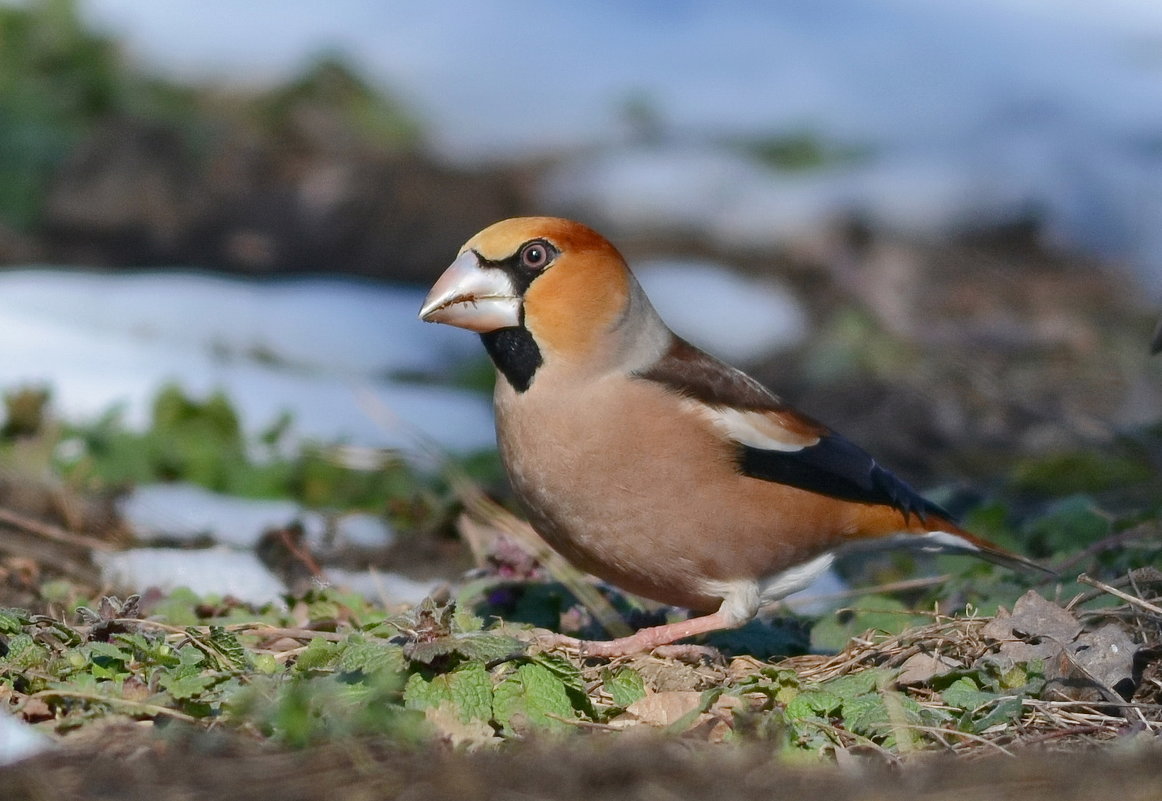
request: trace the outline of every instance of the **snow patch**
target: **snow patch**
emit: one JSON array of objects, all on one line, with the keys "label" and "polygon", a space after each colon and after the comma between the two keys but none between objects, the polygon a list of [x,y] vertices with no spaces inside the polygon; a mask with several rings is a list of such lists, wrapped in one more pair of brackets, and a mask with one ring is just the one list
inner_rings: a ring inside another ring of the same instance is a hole
[{"label": "snow patch", "polygon": [[674,260],[646,260],[635,265],[634,271],[656,310],[673,330],[696,345],[729,362],[740,362],[756,359],[772,351],[796,345],[805,338],[808,328],[807,313],[791,292],[772,280],[750,278],[709,262]]},{"label": "snow patch", "polygon": [[286,586],[266,568],[253,552],[217,547],[212,549],[194,550],[159,548],[142,548],[116,552],[96,552],[93,558],[101,570],[103,582],[124,591],[141,592],[151,587],[167,593],[184,586],[199,596],[232,596],[244,602],[259,605],[280,601],[287,592]]},{"label": "snow patch", "polygon": [[248,433],[260,432],[286,412],[292,414],[291,436],[319,441],[416,450],[438,448],[465,452],[493,446],[492,419],[488,399],[464,390],[392,381],[389,371],[435,371],[470,356],[479,357],[478,343],[461,332],[420,323],[416,316],[423,294],[415,290],[353,282],[302,280],[279,282],[245,281],[196,273],[95,274],[64,270],[42,269],[0,272],[0,389],[37,383],[52,387],[54,407],[68,420],[93,420],[118,405],[127,424],[138,429],[148,426],[151,401],[162,386],[173,381],[196,397],[220,390],[228,395]]},{"label": "snow patch", "polygon": [[[285,526],[297,520],[313,524],[312,529],[321,525],[321,520],[305,520],[302,508],[293,501],[244,499],[217,493],[189,483],[172,483],[139,486],[118,502],[118,511],[132,527],[139,539],[147,540],[154,536],[188,541],[209,534],[216,542],[236,547],[246,547],[255,545],[264,531]],[[317,536],[321,531],[310,531]]]}]

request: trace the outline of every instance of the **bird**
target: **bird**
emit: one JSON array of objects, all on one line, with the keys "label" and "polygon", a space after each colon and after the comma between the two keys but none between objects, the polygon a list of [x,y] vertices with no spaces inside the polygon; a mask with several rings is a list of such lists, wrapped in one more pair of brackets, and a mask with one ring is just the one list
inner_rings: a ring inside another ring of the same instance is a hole
[{"label": "bird", "polygon": [[846,549],[869,544],[910,544],[931,551],[967,553],[1012,568],[1045,571],[1040,565],[962,529],[944,509],[920,495],[850,440],[796,409],[748,375],[676,336],[658,315],[619,251],[599,233],[579,222],[553,217],[517,217],[494,223],[471,238],[425,296],[419,319],[477,332],[497,371],[494,406],[498,450],[513,490],[538,534],[575,566],[623,590],[698,614],[688,620],[641,629],[625,638],[585,641],[558,635],[549,644],[572,645],[588,656],[609,657],[646,652],[698,634],[739,627],[754,618],[761,607],[808,586]]}]

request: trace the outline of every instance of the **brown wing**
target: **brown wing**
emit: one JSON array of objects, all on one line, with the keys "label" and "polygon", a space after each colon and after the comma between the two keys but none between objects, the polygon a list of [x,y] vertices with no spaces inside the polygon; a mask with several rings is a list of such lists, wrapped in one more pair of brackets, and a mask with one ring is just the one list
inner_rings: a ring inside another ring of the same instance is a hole
[{"label": "brown wing", "polygon": [[752,441],[739,441],[738,467],[742,473],[755,478],[784,484],[842,500],[892,506],[908,516],[916,515],[923,521],[932,516],[951,521],[951,516],[937,505],[925,499],[903,481],[881,466],[861,448],[824,425],[795,410],[752,378],[675,336],[671,348],[654,366],[637,374],[640,378],[657,382],[675,393],[713,409],[726,409],[761,415],[767,425],[773,424],[782,430],[776,447],[764,447]]}]

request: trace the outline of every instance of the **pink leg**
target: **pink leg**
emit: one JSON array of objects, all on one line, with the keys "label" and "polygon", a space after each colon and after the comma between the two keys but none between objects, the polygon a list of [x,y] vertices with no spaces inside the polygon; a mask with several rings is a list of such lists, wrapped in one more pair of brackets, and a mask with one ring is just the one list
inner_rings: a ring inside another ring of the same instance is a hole
[{"label": "pink leg", "polygon": [[549,647],[575,648],[584,656],[613,657],[646,652],[690,636],[728,628],[735,628],[741,624],[737,617],[720,608],[717,612],[685,621],[643,629],[630,636],[607,641],[587,641],[556,634],[538,637],[538,642]]}]

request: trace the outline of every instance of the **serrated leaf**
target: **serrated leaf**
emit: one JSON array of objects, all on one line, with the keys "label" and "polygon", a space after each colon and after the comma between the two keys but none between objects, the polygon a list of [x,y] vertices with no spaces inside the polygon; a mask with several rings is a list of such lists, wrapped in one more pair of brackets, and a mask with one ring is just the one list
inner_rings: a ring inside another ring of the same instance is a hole
[{"label": "serrated leaf", "polygon": [[151,638],[136,632],[134,633],[118,633],[111,636],[110,642],[130,648],[135,655],[145,661],[171,667],[179,665],[179,658],[173,648],[167,644],[163,638],[157,637]]},{"label": "serrated leaf", "polygon": [[87,648],[92,657],[119,662],[124,664],[132,660],[132,654],[124,650],[112,642],[107,642],[96,641],[88,643]]},{"label": "serrated leaf", "polygon": [[645,683],[639,672],[629,667],[622,667],[617,670],[605,669],[602,674],[603,687],[610,695],[614,705],[621,708],[627,707],[644,697],[646,693]]},{"label": "serrated leaf", "polygon": [[420,710],[437,706],[442,703],[451,703],[451,692],[447,679],[444,675],[437,676],[430,680],[426,679],[418,673],[413,673],[408,679],[404,687],[403,696],[406,709]]},{"label": "serrated leaf", "polygon": [[[992,709],[982,717],[972,721],[967,730],[976,733],[980,733],[995,725],[1017,720],[1021,715],[1024,709],[1022,699],[1016,696],[1001,697]],[[966,717],[971,715],[966,713]]]},{"label": "serrated leaf", "polygon": [[396,644],[371,641],[355,640],[347,644],[335,664],[336,669],[342,672],[361,672],[367,674],[374,674],[383,672],[402,673],[406,667],[407,661],[402,647]]},{"label": "serrated leaf", "polygon": [[819,685],[819,689],[826,691],[846,700],[864,695],[886,685],[892,679],[894,672],[885,668],[872,668],[847,674],[827,681]]},{"label": "serrated leaf", "polygon": [[481,632],[479,633],[465,633],[454,637],[458,644],[457,651],[467,658],[484,662],[488,662],[517,654],[523,653],[527,647],[525,643],[510,636]]},{"label": "serrated leaf", "polygon": [[466,722],[471,720],[488,721],[492,719],[493,711],[493,693],[491,677],[480,663],[469,663],[447,675],[451,699],[457,710],[461,720]]},{"label": "serrated leaf", "polygon": [[204,675],[194,674],[184,675],[178,672],[163,673],[157,683],[176,700],[186,700],[195,698],[218,681],[218,677],[211,675]]},{"label": "serrated leaf", "polygon": [[435,639],[410,643],[404,647],[408,658],[429,665],[439,657],[450,654],[457,654],[467,659],[487,662],[523,652],[527,647],[525,643],[512,637],[484,632],[467,633],[443,636]]},{"label": "serrated leaf", "polygon": [[26,612],[22,610],[5,608],[7,609],[0,609],[0,633],[11,634],[17,634],[22,632],[24,626],[31,622]]},{"label": "serrated leaf", "polygon": [[298,655],[295,664],[295,670],[300,673],[331,668],[339,658],[343,646],[337,643],[333,643],[321,637],[310,640],[305,650]]},{"label": "serrated leaf", "polygon": [[972,678],[965,676],[956,680],[941,692],[941,696],[946,704],[966,711],[972,712],[997,699],[997,694],[981,690]]},{"label": "serrated leaf", "polygon": [[206,663],[207,658],[204,652],[192,644],[187,644],[178,649],[177,654],[178,660],[182,668],[193,667],[199,667]]},{"label": "serrated leaf", "polygon": [[793,720],[814,717],[825,717],[840,709],[843,703],[843,698],[822,690],[808,690],[799,693],[787,705],[785,713],[788,718]]},{"label": "serrated leaf", "polygon": [[226,669],[235,670],[245,670],[251,667],[251,663],[248,652],[239,640],[236,635],[219,626],[210,626],[209,641],[221,657],[220,661]]},{"label": "serrated leaf", "polygon": [[404,700],[406,708],[420,710],[442,706],[454,708],[462,721],[476,720],[489,722],[493,714],[493,693],[491,677],[480,663],[466,663],[452,672],[425,679],[419,674],[411,674],[404,688]]},{"label": "serrated leaf", "polygon": [[0,669],[21,671],[43,666],[49,656],[48,651],[27,634],[17,634],[8,640],[8,653],[0,661]]},{"label": "serrated leaf", "polygon": [[543,665],[530,662],[520,666],[494,689],[493,702],[495,718],[510,734],[530,728],[539,728],[555,731],[562,731],[568,728],[568,724],[556,718],[572,719],[574,715],[564,683]]},{"label": "serrated leaf", "polygon": [[201,651],[209,661],[209,666],[214,669],[229,671],[243,671],[252,667],[248,652],[235,635],[220,626],[210,626],[207,632],[191,627],[184,629],[191,644]]},{"label": "serrated leaf", "polygon": [[847,699],[842,706],[842,717],[845,727],[856,734],[871,737],[883,734],[884,730],[891,722],[888,710],[880,693],[874,692]]},{"label": "serrated leaf", "polygon": [[565,684],[567,688],[585,692],[585,681],[577,664],[568,658],[558,654],[542,653],[535,656],[528,661],[542,666],[548,670]]},{"label": "serrated leaf", "polygon": [[936,714],[926,716],[925,709],[914,699],[902,693],[885,690],[876,690],[844,700],[839,716],[843,726],[852,733],[878,741],[887,747],[911,748],[914,742],[913,726],[920,725],[926,722],[937,723],[944,718]]},{"label": "serrated leaf", "polygon": [[534,656],[530,661],[545,667],[564,684],[572,706],[576,710],[582,712],[587,718],[593,718],[596,713],[583,676],[578,665],[571,660],[561,655],[546,653],[542,653]]},{"label": "serrated leaf", "polygon": [[453,622],[454,628],[463,633],[474,633],[482,630],[484,626],[484,619],[473,613],[471,607],[457,603],[455,607],[455,611],[453,615]]}]

